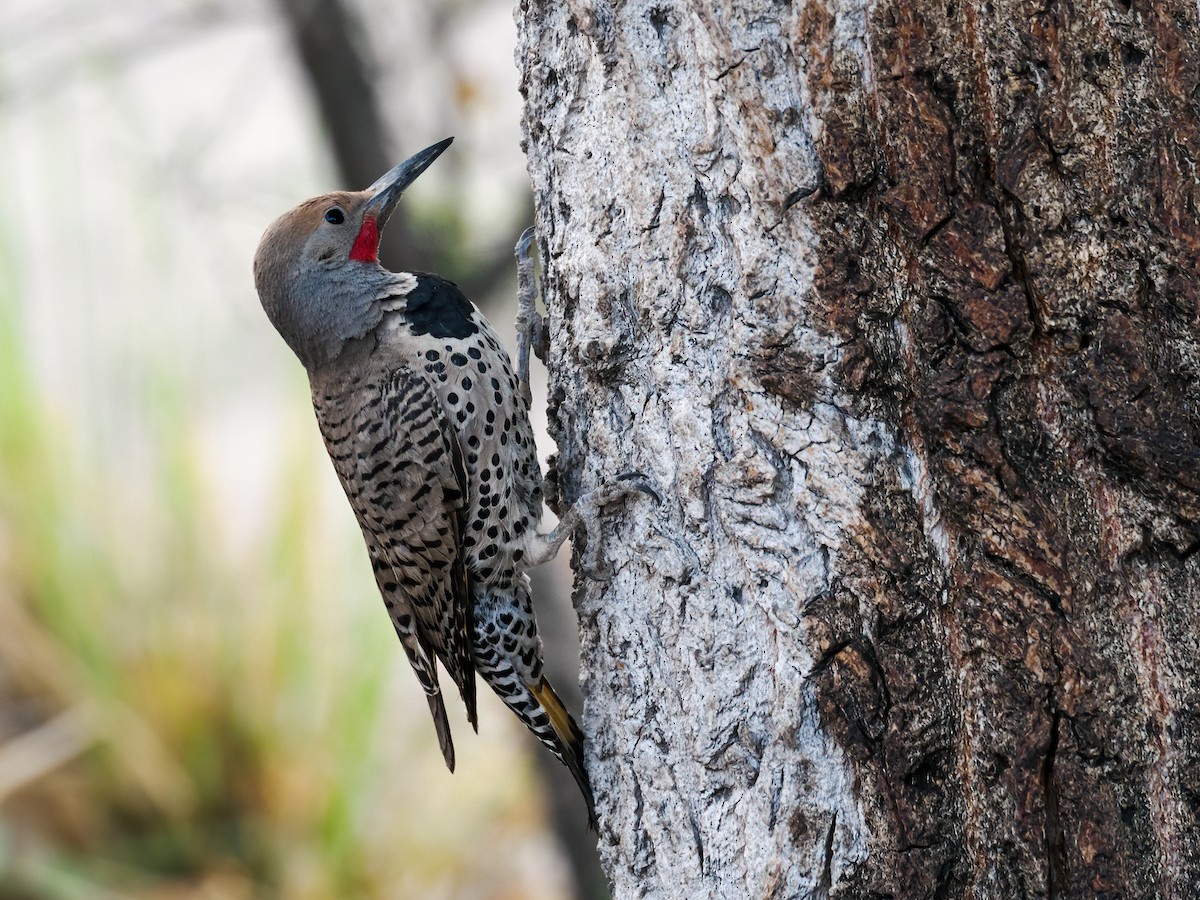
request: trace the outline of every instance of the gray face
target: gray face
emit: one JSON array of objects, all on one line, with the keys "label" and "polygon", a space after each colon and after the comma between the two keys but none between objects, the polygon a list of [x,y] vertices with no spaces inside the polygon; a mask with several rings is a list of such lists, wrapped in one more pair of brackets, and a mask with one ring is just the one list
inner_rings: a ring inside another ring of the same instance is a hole
[{"label": "gray face", "polygon": [[335,360],[346,342],[366,335],[380,321],[379,301],[397,292],[396,276],[380,267],[376,260],[380,223],[369,211],[370,192],[330,194],[311,199],[280,217],[268,228],[259,245],[254,264],[255,280],[260,299],[269,319],[309,371]]},{"label": "gray face", "polygon": [[423,150],[385,174],[365,191],[331,193],[306,201],[271,223],[261,240],[254,262],[255,284],[264,308],[274,326],[310,372],[336,359],[347,342],[364,336],[381,321],[380,300],[406,293],[413,283],[412,276],[392,274],[378,265],[378,237],[405,188],[423,172],[451,142],[449,138]]}]

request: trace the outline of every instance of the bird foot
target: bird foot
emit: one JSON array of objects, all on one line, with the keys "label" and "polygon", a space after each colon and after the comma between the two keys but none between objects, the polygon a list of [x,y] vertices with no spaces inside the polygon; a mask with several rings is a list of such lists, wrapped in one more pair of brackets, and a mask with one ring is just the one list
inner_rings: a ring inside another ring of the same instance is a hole
[{"label": "bird foot", "polygon": [[537,308],[538,287],[534,270],[534,265],[529,253],[536,229],[531,226],[522,232],[515,249],[517,264],[518,286],[517,294],[518,308],[516,319],[517,349],[517,374],[521,392],[527,404],[531,404],[531,394],[529,380],[529,357],[531,348],[539,358],[544,359],[547,336],[544,320]]},{"label": "bird foot", "polygon": [[600,538],[602,533],[601,512],[604,508],[626,500],[638,493],[643,493],[655,500],[656,504],[661,504],[661,498],[651,485],[649,478],[642,473],[630,472],[621,475],[593,489],[579,498],[563,516],[557,526],[547,534],[538,536],[539,545],[526,556],[531,566],[539,565],[550,560],[556,555],[564,541],[580,527],[585,531],[585,545],[581,553],[582,573],[591,580],[604,581],[611,579],[612,574],[599,563]]}]

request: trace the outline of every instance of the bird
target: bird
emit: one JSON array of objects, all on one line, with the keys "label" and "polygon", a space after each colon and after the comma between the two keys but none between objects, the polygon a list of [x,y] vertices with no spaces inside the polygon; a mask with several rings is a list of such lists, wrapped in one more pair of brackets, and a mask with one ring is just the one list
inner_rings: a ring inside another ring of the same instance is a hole
[{"label": "bird", "polygon": [[520,720],[570,770],[586,802],[590,827],[596,828],[596,803],[584,761],[584,734],[546,676],[527,570],[550,560],[578,525],[586,529],[591,560],[599,510],[631,492],[625,477],[594,489],[569,509],[552,531],[540,533],[544,489],[529,417],[528,348],[543,335],[529,251],[533,230],[526,230],[518,243],[518,365],[515,370],[493,327],[454,283],[429,272],[391,272],[378,261],[379,236],[403,192],[451,145],[448,137],[398,164],[363,192],[332,192],[304,201],[267,226],[254,257],[254,282],[266,315],[307,371],[318,428],[363,535],[379,591],[408,660],[426,696],[445,764],[454,772],[455,752],[438,673],[438,662],[456,686],[471,726],[478,732],[476,672]]}]

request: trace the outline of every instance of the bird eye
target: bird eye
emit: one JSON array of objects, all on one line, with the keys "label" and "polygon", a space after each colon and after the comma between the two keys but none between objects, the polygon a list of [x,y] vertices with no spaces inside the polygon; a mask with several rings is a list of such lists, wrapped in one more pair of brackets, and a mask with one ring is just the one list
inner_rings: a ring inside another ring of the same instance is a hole
[{"label": "bird eye", "polygon": [[342,224],[344,222],[345,218],[344,212],[338,207],[333,207],[325,212],[324,217],[325,221],[331,224],[338,225]]}]

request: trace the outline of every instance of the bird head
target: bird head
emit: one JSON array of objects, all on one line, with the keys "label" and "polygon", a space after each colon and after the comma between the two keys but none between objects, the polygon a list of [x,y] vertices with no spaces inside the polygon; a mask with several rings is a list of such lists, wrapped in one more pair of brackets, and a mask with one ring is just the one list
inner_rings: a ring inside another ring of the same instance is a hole
[{"label": "bird head", "polygon": [[389,272],[378,263],[379,236],[404,190],[451,144],[452,137],[428,147],[389,171],[363,192],[333,192],[306,201],[276,219],[262,236],[254,261],[255,285],[270,321],[310,372],[336,359],[347,342],[365,336],[382,319],[381,301],[411,289],[413,276]]}]

